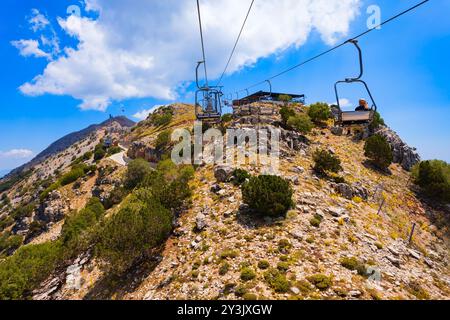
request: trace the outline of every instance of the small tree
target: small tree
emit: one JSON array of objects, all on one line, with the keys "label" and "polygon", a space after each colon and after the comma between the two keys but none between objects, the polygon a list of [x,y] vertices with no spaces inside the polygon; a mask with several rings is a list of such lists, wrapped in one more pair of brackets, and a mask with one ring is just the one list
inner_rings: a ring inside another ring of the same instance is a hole
[{"label": "small tree", "polygon": [[450,202],[450,165],[444,161],[436,160],[430,161],[424,161],[414,167],[412,173],[415,183],[421,187],[428,196],[445,201]]},{"label": "small tree", "polygon": [[287,213],[287,212],[293,205],[292,195],[294,194],[289,182],[277,176],[272,176],[264,175],[257,177],[252,177],[248,183],[243,184],[242,189],[241,187],[244,202],[252,209],[266,216],[279,216]]},{"label": "small tree", "polygon": [[166,131],[161,132],[157,137],[155,144],[156,149],[161,152],[166,150],[166,148],[170,145],[171,141],[171,133],[173,133],[169,130],[164,130]]},{"label": "small tree", "polygon": [[296,114],[295,110],[294,109],[287,106],[283,106],[280,110],[280,114],[282,121],[283,125],[285,125],[286,126],[289,119],[290,118],[295,116]]},{"label": "small tree", "polygon": [[310,133],[314,126],[309,116],[305,114],[297,114],[294,116],[289,118],[287,125],[297,131],[303,134],[305,134]]},{"label": "small tree", "polygon": [[385,122],[383,118],[381,116],[379,112],[375,112],[373,121],[370,125],[370,129],[373,130],[377,129],[381,126],[385,126]]},{"label": "small tree", "polygon": [[392,164],[393,158],[393,153],[391,147],[386,138],[380,135],[373,135],[366,141],[365,148],[365,156],[369,158],[373,163],[375,165],[380,169],[385,170]]},{"label": "small tree", "polygon": [[323,103],[317,102],[319,103],[312,104],[309,109],[308,112],[309,117],[311,118],[313,122],[318,123],[324,122],[332,117],[332,114],[330,108],[327,103]]},{"label": "small tree", "polygon": [[152,170],[149,163],[143,159],[136,159],[129,163],[127,171],[125,175],[124,184],[127,189],[132,190],[142,182],[146,175],[150,173]]},{"label": "small tree", "polygon": [[315,171],[320,174],[327,174],[328,172],[337,173],[342,171],[341,160],[336,156],[327,150],[317,150],[313,155],[313,159],[315,163],[314,168]]},{"label": "small tree", "polygon": [[278,100],[284,102],[286,106],[292,101],[292,97],[289,95],[281,94],[283,95],[279,95],[278,99],[280,99]]}]

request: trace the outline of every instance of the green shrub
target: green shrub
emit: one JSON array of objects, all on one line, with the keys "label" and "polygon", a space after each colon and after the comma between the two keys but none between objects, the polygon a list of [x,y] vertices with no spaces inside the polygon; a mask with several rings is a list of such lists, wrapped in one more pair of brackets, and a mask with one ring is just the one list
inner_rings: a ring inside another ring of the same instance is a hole
[{"label": "green shrub", "polygon": [[320,123],[326,121],[331,118],[332,115],[330,107],[326,103],[322,103],[318,102],[318,103],[313,104],[309,107],[308,114],[312,121],[316,123]]},{"label": "green shrub", "polygon": [[311,226],[316,227],[314,228],[319,228],[321,223],[322,223],[323,218],[319,215],[316,215],[312,218],[311,218],[310,222]]},{"label": "green shrub", "polygon": [[364,276],[368,275],[367,274],[367,269],[364,263],[363,263],[356,258],[354,257],[343,257],[340,262],[342,266],[352,271],[357,271],[359,275]]},{"label": "green shrub", "polygon": [[285,274],[276,269],[272,268],[265,272],[264,277],[265,280],[274,291],[278,293],[287,293],[290,289],[291,285],[287,278]]},{"label": "green shrub", "polygon": [[110,270],[115,273],[121,273],[129,269],[138,259],[147,255],[151,249],[154,249],[163,243],[169,235],[172,229],[172,213],[161,205],[148,189],[137,189],[130,197],[117,213],[112,216],[98,234],[99,241],[96,247],[96,252],[98,256],[106,262]]},{"label": "green shrub", "polygon": [[450,202],[450,165],[444,161],[436,160],[430,161],[424,161],[418,164],[413,168],[412,173],[413,178],[415,183],[421,187],[428,196],[448,202]]},{"label": "green shrub", "polygon": [[104,200],[104,206],[107,210],[118,204],[120,204],[123,200],[128,194],[128,192],[125,188],[121,187],[115,187],[111,192],[108,197]]},{"label": "green shrub", "polygon": [[84,168],[80,167],[77,166],[67,173],[60,178],[59,181],[60,186],[65,186],[74,182],[85,175],[85,173]]},{"label": "green shrub", "polygon": [[381,116],[379,112],[375,112],[373,121],[370,125],[370,129],[373,130],[377,129],[381,126],[385,126],[385,122],[383,118]]},{"label": "green shrub", "polygon": [[280,272],[287,273],[285,272],[289,271],[290,265],[288,262],[282,261],[277,264],[277,268]]},{"label": "green shrub", "polygon": [[153,195],[168,209],[179,211],[192,194],[192,190],[189,186],[189,182],[194,173],[192,166],[170,167],[162,166],[158,166],[157,171],[153,171],[146,175],[141,185],[142,186],[151,190]]},{"label": "green shrub", "polygon": [[31,292],[35,288],[51,274],[55,268],[60,258],[61,252],[61,246],[57,243],[47,243],[36,245],[30,245],[22,247],[12,256],[0,263],[0,300],[13,300],[24,299],[30,296]]},{"label": "green shrub", "polygon": [[314,125],[309,116],[305,114],[296,114],[296,115],[289,118],[287,122],[287,125],[292,128],[296,131],[302,134],[306,134],[310,132],[313,129]]},{"label": "green shrub", "polygon": [[8,232],[6,232],[0,235],[0,259],[3,254],[9,255],[7,254],[9,254],[17,249],[21,246],[23,241],[23,237],[19,235],[12,235]]},{"label": "green shrub", "polygon": [[108,155],[112,155],[120,153],[123,151],[122,148],[121,148],[118,146],[114,146],[108,149]]},{"label": "green shrub", "polygon": [[36,208],[36,205],[32,203],[31,204],[19,206],[13,211],[11,215],[14,220],[20,220],[26,217],[31,217],[32,214]]},{"label": "green shrub", "polygon": [[170,146],[171,140],[171,136],[172,132],[169,130],[165,130],[158,135],[156,140],[155,145],[156,150],[160,151],[161,152],[166,151],[166,149]]},{"label": "green shrub", "polygon": [[292,199],[293,191],[289,183],[285,180],[277,176],[262,175],[258,177],[252,177],[248,183],[243,184],[242,188],[243,201],[252,209],[263,215],[270,216],[278,216],[286,214],[289,209],[293,206],[293,201]]},{"label": "green shrub", "polygon": [[233,173],[233,183],[235,186],[239,186],[246,182],[246,180],[251,178],[251,176],[246,170],[240,169],[235,169]]},{"label": "green shrub", "polygon": [[325,291],[329,289],[332,285],[332,278],[322,274],[318,274],[306,278],[311,283],[318,289],[322,291]]},{"label": "green shrub", "polygon": [[280,114],[282,121],[283,125],[286,126],[288,122],[289,119],[296,116],[296,113],[294,109],[290,107],[286,106],[283,106],[280,110]]},{"label": "green shrub", "polygon": [[245,281],[245,282],[253,280],[256,276],[256,274],[252,267],[246,267],[241,270],[240,280]]},{"label": "green shrub", "polygon": [[219,275],[223,276],[223,275],[227,274],[230,268],[230,266],[228,262],[223,262],[220,267],[219,270]]},{"label": "green shrub", "polygon": [[259,269],[264,270],[268,269],[270,267],[270,263],[269,262],[265,260],[261,260],[260,262],[259,260],[258,267]]},{"label": "green shrub", "polygon": [[96,146],[94,150],[94,161],[99,161],[105,157],[107,153],[104,147],[103,141],[102,141],[97,145]]},{"label": "green shrub", "polygon": [[241,297],[245,300],[248,301],[254,301],[258,300],[258,298],[256,294],[250,293],[246,293]]},{"label": "green shrub", "polygon": [[233,115],[231,114],[224,114],[222,117],[222,122],[227,123],[232,121],[233,119]]},{"label": "green shrub", "polygon": [[365,156],[369,158],[373,163],[375,165],[379,168],[385,170],[390,166],[393,160],[393,153],[391,147],[386,138],[380,135],[374,135],[367,139],[365,146]]},{"label": "green shrub", "polygon": [[129,190],[131,190],[138,186],[144,179],[144,178],[153,171],[150,165],[146,160],[140,158],[130,162],[126,171],[124,181],[124,186]]},{"label": "green shrub", "polygon": [[[87,231],[95,227],[106,211],[98,198],[92,198],[83,209],[76,213],[71,215],[66,218],[62,229],[61,236],[62,243],[66,249],[71,254],[84,248],[85,242],[82,241]],[[88,242],[91,239],[87,239]]]},{"label": "green shrub", "polygon": [[161,127],[169,125],[173,118],[173,111],[172,107],[168,106],[170,107],[165,107],[152,114],[150,117],[150,124],[157,127]]},{"label": "green shrub", "polygon": [[278,100],[283,102],[287,103],[291,102],[293,98],[289,95],[283,94],[278,96]]},{"label": "green shrub", "polygon": [[82,157],[82,160],[85,161],[87,161],[91,159],[93,155],[93,152],[91,151],[86,152]]},{"label": "green shrub", "polygon": [[333,155],[330,151],[324,150],[317,150],[313,155],[313,159],[315,163],[314,168],[315,171],[320,174],[327,174],[328,172],[337,173],[341,171],[342,170],[341,161],[337,156]]}]

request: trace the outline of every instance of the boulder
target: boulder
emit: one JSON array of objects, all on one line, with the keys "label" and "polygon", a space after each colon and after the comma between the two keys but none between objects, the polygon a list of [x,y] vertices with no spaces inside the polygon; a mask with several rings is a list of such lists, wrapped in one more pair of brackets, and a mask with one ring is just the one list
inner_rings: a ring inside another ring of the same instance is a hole
[{"label": "boulder", "polygon": [[214,175],[218,183],[228,182],[232,176],[234,170],[232,167],[226,166],[219,166],[214,169]]},{"label": "boulder", "polygon": [[199,231],[203,231],[207,226],[206,220],[206,216],[203,214],[201,213],[197,215],[196,220],[196,230]]}]

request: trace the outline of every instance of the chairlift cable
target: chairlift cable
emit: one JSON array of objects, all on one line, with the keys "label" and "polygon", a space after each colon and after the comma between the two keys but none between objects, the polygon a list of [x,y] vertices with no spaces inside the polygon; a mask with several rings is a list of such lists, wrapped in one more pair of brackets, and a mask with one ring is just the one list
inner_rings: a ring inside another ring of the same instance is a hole
[{"label": "chairlift cable", "polygon": [[239,92],[243,92],[247,89],[250,89],[265,83],[268,80],[272,80],[281,76],[304,65],[317,59],[347,44],[349,41],[358,39],[385,25],[393,21],[425,4],[431,0],[425,0],[407,9],[375,26],[339,44],[334,47],[327,50],[311,58],[306,60],[283,71],[265,80],[259,82],[250,86],[245,89],[239,90]]},{"label": "chairlift cable", "polygon": [[240,39],[245,27],[247,21],[251,12],[255,0],[252,0],[249,8],[241,28],[235,43],[228,60],[224,70],[216,86],[220,86],[221,83],[223,79],[230,64],[236,49]]},{"label": "chairlift cable", "polygon": [[208,78],[206,62],[205,48],[204,41],[203,31],[200,6],[200,2],[201,1],[197,0],[197,9],[199,24],[200,35],[201,41],[202,50],[203,62],[204,67],[205,79],[206,87],[208,87]]}]

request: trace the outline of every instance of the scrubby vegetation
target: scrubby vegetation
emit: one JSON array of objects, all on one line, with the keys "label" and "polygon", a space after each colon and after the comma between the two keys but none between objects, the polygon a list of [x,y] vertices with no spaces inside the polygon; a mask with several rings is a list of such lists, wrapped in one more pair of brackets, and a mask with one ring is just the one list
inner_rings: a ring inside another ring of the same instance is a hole
[{"label": "scrubby vegetation", "polygon": [[430,161],[424,161],[415,166],[412,171],[413,178],[415,183],[422,188],[422,189],[427,196],[442,200],[443,201],[450,202],[450,165],[444,161],[436,160]]},{"label": "scrubby vegetation", "polygon": [[246,182],[247,180],[251,178],[251,176],[246,170],[240,169],[235,169],[233,173],[233,178],[232,182],[235,186],[239,186]]},{"label": "scrubby vegetation", "polygon": [[332,278],[322,274],[316,274],[318,275],[314,275],[307,277],[307,280],[311,283],[318,289],[322,291],[328,290],[332,285]]},{"label": "scrubby vegetation", "polygon": [[169,106],[161,108],[154,113],[150,115],[149,120],[150,124],[155,126],[158,127],[163,127],[168,125],[172,121],[174,113],[172,107]]},{"label": "scrubby vegetation", "polygon": [[393,153],[390,145],[387,140],[383,136],[379,135],[374,135],[366,140],[364,151],[365,149],[365,156],[369,158],[374,165],[380,169],[385,170],[392,164],[393,160]]},{"label": "scrubby vegetation", "polygon": [[322,122],[326,121],[331,118],[332,115],[330,107],[325,103],[321,103],[320,102],[310,105],[308,112],[308,115],[314,123],[319,124],[324,123]]},{"label": "scrubby vegetation", "polygon": [[172,229],[173,214],[179,211],[191,195],[191,191],[188,184],[194,173],[192,166],[177,167],[170,160],[162,161],[155,171],[150,169],[149,164],[142,160],[136,160],[127,170],[125,181],[129,188],[133,186],[134,190],[121,206],[120,210],[108,220],[98,234],[98,243],[96,247],[96,253],[106,264],[107,269],[115,273],[122,273],[146,256],[163,243],[170,233]]},{"label": "scrubby vegetation", "polygon": [[296,114],[293,116],[289,117],[288,122],[287,120],[287,125],[292,128],[296,131],[300,133],[305,134],[309,133],[313,129],[314,125],[309,116],[305,114]]},{"label": "scrubby vegetation", "polygon": [[134,160],[129,163],[127,171],[125,175],[124,182],[124,186],[129,190],[131,190],[138,186],[144,179],[146,176],[152,172],[152,170],[149,163],[143,159],[138,158]]},{"label": "scrubby vegetation", "polygon": [[340,262],[342,266],[349,270],[353,271],[357,271],[359,275],[364,276],[368,275],[367,274],[367,269],[364,263],[358,260],[357,258],[353,257],[343,257]]},{"label": "scrubby vegetation", "polygon": [[57,242],[53,243],[46,243],[38,245],[32,245],[21,247],[14,255],[0,263],[0,300],[11,300],[22,299],[30,294],[31,291],[50,275],[55,268],[61,256],[61,245]]},{"label": "scrubby vegetation", "polygon": [[244,203],[248,204],[250,208],[263,215],[272,216],[278,216],[286,214],[289,209],[293,206],[293,201],[292,199],[293,191],[289,183],[285,180],[276,176],[271,176],[264,175],[257,177],[252,177],[249,182],[244,184],[242,188],[243,199]]},{"label": "scrubby vegetation", "polygon": [[287,126],[289,118],[294,117],[296,114],[295,110],[292,108],[288,106],[284,106],[280,109],[280,113],[282,120],[282,122],[284,126]]},{"label": "scrubby vegetation", "polygon": [[269,270],[265,272],[264,277],[264,278],[269,285],[275,292],[280,293],[284,293],[288,292],[291,286],[291,285],[285,274],[277,269],[271,268]]},{"label": "scrubby vegetation", "polygon": [[96,247],[96,252],[99,257],[108,264],[108,268],[115,273],[122,273],[132,266],[139,258],[144,256],[149,253],[153,249],[162,244],[169,234],[172,227],[172,215],[152,194],[151,190],[145,189],[137,189],[130,197],[117,213],[110,218],[99,233],[99,242]]},{"label": "scrubby vegetation", "polygon": [[342,170],[341,161],[338,157],[327,150],[318,150],[313,154],[314,166],[314,170],[318,173],[324,175],[328,173],[337,173]]}]

